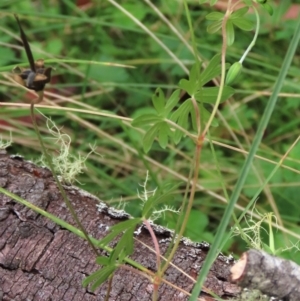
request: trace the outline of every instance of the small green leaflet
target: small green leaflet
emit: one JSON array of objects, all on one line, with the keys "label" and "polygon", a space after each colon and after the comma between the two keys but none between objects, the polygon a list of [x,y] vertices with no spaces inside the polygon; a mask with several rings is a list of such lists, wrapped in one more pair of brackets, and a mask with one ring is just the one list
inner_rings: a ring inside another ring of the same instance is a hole
[{"label": "small green leaflet", "polygon": [[146,125],[151,124],[162,121],[163,119],[163,118],[154,114],[145,114],[136,118],[132,121],[132,125],[136,127],[140,127]]},{"label": "small green leaflet", "polygon": [[170,127],[170,125],[165,121],[171,116],[169,116],[172,111],[179,101],[180,95],[180,90],[178,89],[174,91],[170,97],[166,100],[164,93],[160,87],[155,92],[152,98],[153,105],[157,113],[158,114],[149,114],[140,116],[133,120],[132,125],[138,127],[148,125],[150,125],[150,127],[144,135],[143,144],[144,151],[147,152],[150,150],[153,143],[157,137],[159,143],[162,148],[166,148],[168,143],[169,139],[173,137],[173,132]]},{"label": "small green leaflet", "polygon": [[[191,115],[193,127],[195,131],[197,127],[196,124],[195,115],[195,111],[193,107],[192,101],[189,97],[172,115],[170,119],[179,125],[181,127],[187,129],[189,126],[189,115]],[[175,131],[174,140],[175,144],[179,143],[184,134],[183,132],[177,129]]]},{"label": "small green leaflet", "polygon": [[[182,79],[179,83],[179,87],[187,92],[190,96],[195,98],[198,102],[214,104],[216,101],[219,89],[218,87],[202,87],[207,83],[216,77],[220,75],[221,71],[221,67],[220,63],[221,55],[217,53],[210,61],[208,65],[205,70],[201,74],[197,64],[193,65],[190,72],[189,79]],[[223,93],[222,92],[221,102],[226,100],[234,94],[234,89],[228,86],[224,86]],[[180,108],[177,110],[181,110],[186,113],[186,108]],[[174,117],[174,113],[172,116]]]},{"label": "small green leaflet", "polygon": [[[208,88],[203,88],[195,94],[195,99],[200,102],[213,104],[216,102],[217,96],[219,92],[219,87],[206,87]],[[234,94],[235,90],[232,88],[228,86],[224,86],[224,88],[222,94],[220,103],[224,102],[226,100]]]},{"label": "small green leaflet", "polygon": [[99,246],[105,246],[109,244],[115,237],[124,232],[131,229],[136,227],[137,224],[141,222],[142,221],[138,218],[133,218],[135,219],[131,219],[123,221],[115,225],[110,228],[110,233],[105,237],[101,240],[99,242]]},{"label": "small green leaflet", "polygon": [[211,12],[213,13],[208,13],[210,14],[206,15],[206,19],[212,21],[222,21],[222,20],[224,16],[224,14],[220,12]]},{"label": "small green leaflet", "polygon": [[184,79],[180,80],[179,85],[179,87],[183,90],[184,90],[191,96],[193,96],[196,92],[197,90],[201,88],[202,85],[200,77],[200,70],[201,66],[198,65],[200,64],[194,64],[191,69],[189,75],[189,79]]},{"label": "small green leaflet", "polygon": [[82,284],[84,288],[85,287],[89,285],[89,284],[93,282],[93,284],[91,287],[91,291],[93,292],[113,274],[117,267],[114,265],[108,265],[95,272],[89,276],[84,279]]},{"label": "small green leaflet", "polygon": [[229,46],[233,44],[234,42],[235,34],[233,24],[229,19],[226,23],[226,37],[227,45]]},{"label": "small green leaflet", "polygon": [[274,12],[273,8],[270,4],[266,2],[267,3],[262,3],[261,6],[268,12],[270,16],[272,16]]},{"label": "small green leaflet", "polygon": [[159,117],[160,116],[164,118],[167,118],[169,113],[170,113],[177,104],[179,100],[180,92],[180,90],[175,90],[169,98],[170,99],[166,100],[165,97],[164,93],[161,88],[158,88],[152,98],[153,105],[157,112]]},{"label": "small green leaflet", "polygon": [[144,151],[147,152],[150,150],[153,143],[157,135],[158,135],[158,141],[161,147],[165,149],[167,145],[168,141],[168,137],[172,138],[173,137],[173,133],[168,123],[164,121],[160,122],[158,122],[151,127],[145,134],[143,141]]},{"label": "small green leaflet", "polygon": [[133,245],[134,247],[133,234],[137,225],[141,222],[141,218],[136,218],[132,219],[129,219],[112,226],[110,230],[111,232],[99,242],[99,245],[106,246],[115,238],[119,235],[122,235],[114,249],[111,253],[109,257],[101,256],[96,258],[96,263],[104,266],[99,270],[87,277],[83,282],[83,286],[85,287],[91,283],[93,283],[91,290],[93,291],[109,278],[123,261],[125,258],[133,253]]},{"label": "small green leaflet", "polygon": [[[143,138],[143,147],[145,152],[149,152],[156,138],[162,148],[166,148],[171,138],[177,145],[184,135],[182,130],[178,129],[172,129],[168,119],[170,119],[182,128],[188,130],[191,122],[193,130],[197,131],[197,124],[194,106],[198,106],[202,122],[206,122],[209,118],[210,113],[204,108],[203,104],[215,104],[219,91],[219,87],[205,87],[205,85],[221,74],[221,55],[217,53],[209,62],[206,68],[201,73],[201,63],[195,63],[191,68],[188,79],[182,79],[179,83],[179,89],[175,90],[167,100],[164,93],[159,87],[155,92],[152,98],[153,105],[157,113],[142,115],[133,120],[132,125],[137,127],[144,126],[149,126]],[[228,86],[224,86],[223,89],[220,102],[223,102],[234,94],[234,89]],[[184,90],[190,97],[183,102],[172,114],[172,111],[178,106],[181,90]],[[235,17],[244,13],[239,11]],[[218,122],[213,122],[211,125],[216,126]],[[218,16],[214,15],[214,18]]]},{"label": "small green leaflet", "polygon": [[[253,23],[245,18],[245,15],[249,9],[249,6],[245,6],[233,12],[229,17],[226,23],[226,27],[227,45],[229,46],[233,44],[235,37],[234,26],[235,26],[245,31],[249,31],[253,30],[254,26]],[[224,13],[216,12],[212,12],[206,16],[207,21],[208,20],[213,21],[207,28],[208,33],[215,33],[221,29],[224,16]]]},{"label": "small green leaflet", "polygon": [[240,18],[242,17],[248,12],[249,8],[250,7],[246,6],[244,7],[243,7],[233,12],[230,17],[231,20],[235,20]]},{"label": "small green leaflet", "polygon": [[209,2],[210,2],[210,6],[216,5],[214,4],[219,0],[199,0],[199,4],[203,4]]}]

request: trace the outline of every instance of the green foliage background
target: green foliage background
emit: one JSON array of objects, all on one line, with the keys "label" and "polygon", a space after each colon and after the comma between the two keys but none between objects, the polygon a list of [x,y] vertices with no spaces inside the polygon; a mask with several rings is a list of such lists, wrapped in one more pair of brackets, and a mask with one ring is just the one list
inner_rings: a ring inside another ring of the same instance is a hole
[{"label": "green foliage background", "polygon": [[[40,108],[41,112],[51,118],[62,131],[71,137],[71,154],[84,157],[91,151],[91,145],[95,145],[97,151],[89,156],[84,172],[77,177],[77,185],[115,206],[126,201],[126,210],[136,216],[141,210],[137,191],[142,191],[141,185],[145,180],[148,169],[149,175],[148,189],[163,192],[167,185],[177,185],[170,205],[176,208],[180,207],[193,158],[194,142],[185,137],[178,145],[168,144],[164,150],[156,141],[148,153],[144,153],[143,130],[131,125],[131,118],[154,113],[152,98],[156,88],[160,87],[168,99],[172,95],[181,79],[188,79],[188,75],[145,30],[108,1],[94,1],[91,7],[79,8],[74,1],[1,1],[0,6],[0,25],[1,69],[0,101],[10,103],[0,107],[1,133],[3,139],[9,139],[11,131],[13,142],[10,152],[22,154],[26,159],[37,160],[42,154],[31,125],[28,107],[15,107],[13,103],[22,103],[31,96],[9,81],[6,75],[14,66],[28,61],[17,39],[19,35],[17,25],[12,14],[17,12],[25,30],[35,58],[55,59],[52,83],[46,87],[45,102],[48,108]],[[199,180],[193,208],[185,234],[195,241],[212,241],[226,204],[221,184],[225,185],[230,196],[245,157],[243,153],[248,151],[290,41],[295,20],[283,20],[283,16],[290,6],[292,1],[282,1],[271,18],[261,10],[261,27],[257,43],[243,64],[243,72],[234,84],[236,94],[221,105],[210,132],[214,145],[222,178],[218,176],[216,164],[208,143],[204,144],[201,154]],[[265,133],[257,158],[240,197],[239,206],[243,209],[280,159],[299,135],[300,122],[299,97],[300,89],[299,52],[298,52],[269,125]],[[299,223],[300,215],[300,144],[298,143],[291,151],[281,167],[265,188],[256,203],[254,212],[270,212],[277,208],[285,228],[291,231],[292,235],[281,231],[275,231],[276,246],[280,248],[298,242],[300,235]],[[159,11],[156,11],[144,1],[122,1],[117,2],[152,32],[189,70],[194,62],[194,55],[161,18],[159,12],[163,14],[191,46],[190,33],[182,1],[153,1]],[[198,51],[205,64],[220,51],[222,40],[220,33],[210,34],[205,30],[210,23],[204,16],[216,9],[191,0],[189,4]],[[234,44],[228,48],[227,61],[231,63],[237,62],[253,38],[253,32],[236,29]],[[41,117],[39,123],[48,147],[54,156],[58,153],[59,147],[51,137],[45,125],[45,119]],[[239,254],[246,246],[238,236],[227,241],[224,251]],[[178,218],[175,213],[168,212],[157,221],[169,227],[174,227]],[[87,61],[116,63],[133,66],[128,68],[90,64]],[[300,262],[299,252],[289,251],[283,255]],[[63,59],[85,60],[84,64],[64,63]],[[180,102],[184,101],[189,96],[180,94]],[[254,16],[250,13],[245,17],[254,22]],[[237,216],[242,211],[236,209]],[[212,80],[208,85],[214,87]]]}]

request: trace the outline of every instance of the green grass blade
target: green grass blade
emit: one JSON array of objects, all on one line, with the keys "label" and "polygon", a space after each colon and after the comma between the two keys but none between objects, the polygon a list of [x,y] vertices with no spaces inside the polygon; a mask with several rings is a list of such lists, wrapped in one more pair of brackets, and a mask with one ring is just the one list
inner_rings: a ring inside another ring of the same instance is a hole
[{"label": "green grass blade", "polygon": [[236,203],[240,194],[254,158],[254,156],[262,139],[265,130],[268,124],[277,101],[278,95],[282,87],[293,57],[297,48],[300,37],[300,17],[299,19],[293,37],[279,73],[278,77],[264,113],[260,123],[248,156],[243,165],[240,176],[239,176],[228,205],[223,216],[213,243],[210,249],[193,290],[189,301],[196,301],[199,295],[209,270],[219,251],[219,248],[222,242],[223,237]]}]

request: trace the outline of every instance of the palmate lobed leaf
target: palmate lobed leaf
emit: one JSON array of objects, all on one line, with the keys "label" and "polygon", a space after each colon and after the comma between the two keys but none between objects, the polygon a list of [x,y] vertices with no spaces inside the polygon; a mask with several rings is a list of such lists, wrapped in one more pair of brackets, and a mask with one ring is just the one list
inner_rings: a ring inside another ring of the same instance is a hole
[{"label": "palmate lobed leaf", "polygon": [[[199,109],[201,121],[202,119],[204,122],[205,123],[209,120],[211,113],[202,106],[201,105],[201,108],[199,104]],[[213,127],[217,127],[219,124],[216,118],[215,117],[212,121],[211,126]]]},{"label": "palmate lobed leaf", "polygon": [[188,80],[186,79],[181,79],[179,83],[179,87],[183,90],[187,92],[190,96],[193,95],[194,91],[195,91],[194,84]]},{"label": "palmate lobed leaf", "polygon": [[230,16],[230,18],[231,20],[243,17],[248,11],[249,10],[249,6],[244,6],[246,7],[243,7],[233,12]]},{"label": "palmate lobed leaf", "polygon": [[160,125],[156,124],[150,128],[145,134],[143,140],[143,148],[145,153],[146,153],[150,150],[153,143],[157,134],[159,126]]},{"label": "palmate lobed leaf", "polygon": [[238,18],[234,20],[232,20],[232,21],[234,25],[245,31],[250,31],[254,29],[254,24],[249,20],[242,18]]},{"label": "palmate lobed leaf", "polygon": [[102,269],[98,270],[89,276],[84,279],[82,283],[83,287],[85,287],[89,285],[90,283],[94,282],[94,283],[91,288],[92,292],[93,291],[108,279],[111,274],[115,271],[117,267],[115,265],[111,265],[109,266],[103,267]]},{"label": "palmate lobed leaf", "polygon": [[150,124],[155,123],[159,121],[162,121],[162,117],[158,116],[154,114],[145,114],[143,115],[138,117],[133,120],[131,124],[135,127],[138,127]]},{"label": "palmate lobed leaf", "polygon": [[196,87],[198,81],[200,76],[200,68],[197,67],[197,64],[193,64],[190,70],[189,75],[189,81],[192,85],[193,83],[193,87]]},{"label": "palmate lobed leaf", "polygon": [[208,25],[207,30],[207,32],[211,34],[215,33],[221,29],[222,25],[222,20],[219,20],[212,23],[213,24]]},{"label": "palmate lobed leaf", "polygon": [[93,292],[103,283],[114,273],[117,267],[113,265],[112,266],[108,266],[100,270],[102,273],[100,275],[91,287],[91,291]]},{"label": "palmate lobed leaf", "polygon": [[[233,24],[234,25],[245,31],[249,31],[253,30],[254,26],[254,25],[251,21],[244,18],[244,16],[247,12],[249,10],[249,6],[246,6],[239,9],[232,13],[226,23],[226,31],[227,45],[230,46],[234,43],[235,35],[234,28]],[[207,32],[213,34],[211,33],[215,33],[221,29],[224,15],[218,12],[214,12],[207,15],[206,19],[214,21],[214,22],[210,24],[207,28]]]},{"label": "palmate lobed leaf", "polygon": [[[203,88],[195,94],[195,99],[198,101],[205,103],[215,104],[218,95],[219,87],[205,87]],[[233,95],[235,92],[236,91],[232,88],[228,86],[224,86],[223,92],[221,97],[221,101],[219,102],[223,102]]]},{"label": "palmate lobed leaf", "polygon": [[115,271],[120,263],[123,262],[124,258],[132,254],[134,245],[133,236],[136,226],[141,220],[140,218],[136,218],[122,222],[112,227],[112,231],[111,235],[106,236],[102,241],[101,239],[101,244],[107,244],[113,238],[120,233],[124,232],[113,251],[111,253],[109,258],[102,256],[97,258],[96,262],[105,266],[86,278],[83,282],[84,287],[93,282],[91,289],[93,291],[108,279],[111,274]]},{"label": "palmate lobed leaf", "polygon": [[273,7],[268,3],[263,3],[265,4],[261,4],[264,9],[268,12],[270,16],[272,16],[274,12]]},{"label": "palmate lobed leaf", "polygon": [[213,21],[219,21],[223,19],[224,18],[224,14],[219,12],[213,12],[208,14],[204,17],[208,20]]},{"label": "palmate lobed leaf", "polygon": [[226,37],[227,45],[230,46],[234,43],[235,36],[234,27],[232,21],[229,19],[226,23]]},{"label": "palmate lobed leaf", "polygon": [[[188,120],[189,118],[189,114],[195,114],[194,109],[192,104],[191,99],[188,99],[172,114],[171,119],[173,121],[185,129],[187,129],[189,124]],[[179,142],[183,136],[183,132],[177,129],[176,129],[173,137],[174,141],[175,144],[179,143]]]},{"label": "palmate lobed leaf", "polygon": [[110,259],[110,261],[113,263],[117,262],[121,262],[125,259],[124,258],[132,254],[133,252],[134,245],[134,241],[133,236],[134,238],[133,232],[135,231],[136,225],[133,225],[125,231],[111,254]]},{"label": "palmate lobed leaf", "polygon": [[158,135],[158,141],[160,145],[163,149],[165,149],[168,143],[169,137],[173,138],[173,133],[170,128],[168,124],[165,122],[161,122],[160,125]]},{"label": "palmate lobed leaf", "polygon": [[185,91],[192,97],[201,86],[202,85],[201,80],[201,76],[200,71],[201,65],[196,63],[191,67],[191,69],[189,75],[189,80],[185,79],[180,80],[179,85],[180,88]]},{"label": "palmate lobed leaf", "polygon": [[140,220],[139,218],[132,218],[118,223],[111,227],[110,230],[116,232],[120,232],[132,227],[132,226],[137,224],[141,221]]},{"label": "palmate lobed leaf", "polygon": [[103,256],[99,256],[96,258],[96,262],[99,266],[100,265],[106,266],[110,264],[110,262],[109,257]]},{"label": "palmate lobed leaf", "polygon": [[[186,115],[190,112],[189,111],[193,109],[190,97],[189,99],[186,99],[182,105],[172,114],[171,119],[173,121],[176,123],[180,118],[181,117]],[[186,128],[185,126],[184,128]]]},{"label": "palmate lobed leaf", "polygon": [[152,100],[154,107],[159,115],[163,115],[164,111],[165,102],[166,102],[165,96],[163,90],[161,88],[157,88],[155,92],[152,97]]},{"label": "palmate lobed leaf", "polygon": [[136,226],[137,224],[141,222],[140,218],[134,218],[132,219],[126,220],[119,223],[115,225],[110,228],[110,233],[103,238],[103,239],[99,241],[99,246],[103,245],[104,246],[108,245],[113,239],[121,233],[131,228]]},{"label": "palmate lobed leaf", "polygon": [[173,136],[173,132],[171,131],[170,126],[164,121],[160,121],[162,122],[158,122],[154,125],[146,132],[144,136],[143,143],[144,151],[147,152],[150,150],[153,143],[157,135],[158,135],[158,141],[161,147],[165,148],[167,145],[169,136],[171,137]]},{"label": "palmate lobed leaf", "polygon": [[167,101],[165,108],[165,113],[168,114],[171,112],[178,103],[180,98],[180,89],[176,89],[172,94]]},{"label": "palmate lobed leaf", "polygon": [[201,86],[203,86],[214,78],[220,75],[221,71],[221,55],[219,54],[217,54],[210,60],[207,66],[203,72],[201,74]]}]

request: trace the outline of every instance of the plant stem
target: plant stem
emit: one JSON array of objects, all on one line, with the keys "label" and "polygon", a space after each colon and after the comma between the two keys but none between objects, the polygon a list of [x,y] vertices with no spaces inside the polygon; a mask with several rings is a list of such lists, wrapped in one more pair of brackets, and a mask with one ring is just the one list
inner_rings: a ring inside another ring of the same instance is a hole
[{"label": "plant stem", "polygon": [[243,55],[239,61],[242,64],[244,60],[248,54],[255,44],[257,39],[260,27],[260,18],[257,10],[255,6],[253,4],[253,8],[255,13],[256,19],[256,23],[255,34],[253,39],[246,50]]},{"label": "plant stem", "polygon": [[30,108],[30,112],[34,129],[36,133],[44,155],[45,155],[46,160],[54,178],[56,183],[65,203],[73,218],[77,224],[79,228],[84,235],[89,244],[90,245],[97,256],[99,255],[97,250],[95,246],[92,242],[85,229],[79,219],[70,201],[67,196],[65,191],[56,174],[55,171],[52,160],[44,144],[41,136],[39,130],[36,120],[34,112],[34,103],[31,103]]},{"label": "plant stem", "polygon": [[[206,258],[203,266],[198,277],[197,282],[193,290],[192,295],[189,301],[196,301],[199,295],[202,286],[208,273],[210,268],[218,253],[226,229],[233,211],[242,189],[250,169],[256,152],[264,134],[277,101],[279,93],[283,85],[286,76],[299,42],[300,36],[300,18],[298,18],[298,23],[295,29],[293,38],[289,46],[287,53],[285,57],[272,93],[268,102],[254,138],[252,146],[241,170],[241,172],[223,216],[213,243]],[[225,41],[222,43],[226,43],[226,39]]]}]

